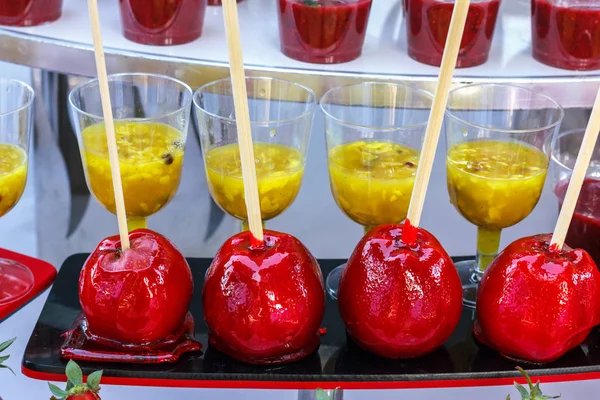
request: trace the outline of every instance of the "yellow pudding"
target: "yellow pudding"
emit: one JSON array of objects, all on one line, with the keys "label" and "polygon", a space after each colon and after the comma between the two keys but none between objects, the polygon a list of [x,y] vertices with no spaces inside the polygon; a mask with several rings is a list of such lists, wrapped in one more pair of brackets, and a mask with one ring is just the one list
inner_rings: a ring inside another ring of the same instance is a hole
[{"label": "yellow pudding", "polygon": [[27,176],[27,155],[25,151],[17,145],[7,144],[0,144],[0,216],[4,215],[14,207],[21,197],[25,188]]},{"label": "yellow pudding", "polygon": [[414,183],[415,176],[419,159],[419,150],[396,143],[375,141],[356,141],[337,146],[329,151],[329,170],[332,193],[339,207],[354,221],[367,227],[387,223],[398,223],[406,218]]},{"label": "yellow pudding", "polygon": [[477,226],[492,230],[506,228],[519,222],[529,215],[539,200],[545,181],[548,165],[548,159],[541,151],[528,145],[514,142],[490,141],[475,141],[456,144],[448,150],[447,164],[447,182],[451,202],[466,219]]},{"label": "yellow pudding", "polygon": [[[162,209],[174,197],[180,182],[183,162],[185,137],[180,131],[168,125],[160,123],[144,123],[121,121],[114,124],[119,156],[119,164],[123,187],[126,211],[128,218],[144,218]],[[104,122],[86,128],[82,133],[83,150],[82,155],[89,187],[100,203],[112,213],[116,213],[112,180]]]},{"label": "yellow pudding", "polygon": [[[254,153],[262,220],[267,220],[278,215],[291,205],[298,193],[300,188],[304,170],[304,163],[302,154],[296,149],[285,145],[256,142],[254,146]],[[216,203],[227,213],[241,220],[247,219],[241,164],[238,145],[234,143],[212,149],[205,155],[206,170],[209,189]]]}]

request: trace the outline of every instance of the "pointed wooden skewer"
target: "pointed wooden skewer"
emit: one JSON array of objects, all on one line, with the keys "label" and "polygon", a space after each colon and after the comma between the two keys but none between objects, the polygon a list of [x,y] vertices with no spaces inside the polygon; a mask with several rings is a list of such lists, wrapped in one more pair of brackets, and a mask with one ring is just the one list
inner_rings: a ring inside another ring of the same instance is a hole
[{"label": "pointed wooden skewer", "polygon": [[[416,174],[415,181],[405,226],[419,227],[420,221],[439,137],[449,96],[449,92],[455,68],[468,12],[471,0],[456,0],[454,8],[441,64],[441,68],[424,140],[423,149],[421,153]],[[416,229],[404,229],[403,234],[404,243],[413,244],[416,239]]]},{"label": "pointed wooden skewer", "polygon": [[580,149],[571,177],[569,184],[559,215],[551,241],[551,248],[560,251],[563,246],[579,196],[595,147],[600,130],[600,90],[599,88],[595,102]]},{"label": "pointed wooden skewer", "polygon": [[104,118],[108,149],[115,199],[116,211],[121,242],[122,252],[130,248],[124,199],[118,156],[118,152],[113,119],[105,60],[102,42],[97,0],[88,0],[89,13],[93,39],[95,58]]},{"label": "pointed wooden skewer", "polygon": [[256,240],[262,243],[264,239],[257,181],[248,104],[246,82],[244,71],[243,60],[236,0],[223,0],[222,4],[229,51],[230,68],[238,137],[247,212],[250,231]]}]

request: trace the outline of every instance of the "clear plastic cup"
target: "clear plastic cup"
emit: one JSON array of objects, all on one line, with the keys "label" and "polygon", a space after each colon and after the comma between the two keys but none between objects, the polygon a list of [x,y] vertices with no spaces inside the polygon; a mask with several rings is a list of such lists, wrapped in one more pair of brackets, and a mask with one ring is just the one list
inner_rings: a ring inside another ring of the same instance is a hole
[{"label": "clear plastic cup", "polygon": [[32,26],[54,21],[61,17],[62,11],[63,0],[31,0],[27,1],[21,0],[0,0],[0,25],[21,26]]},{"label": "clear plastic cup", "polygon": [[531,0],[532,8],[532,45],[534,58],[543,63],[555,67],[572,70],[591,70],[600,69],[600,2],[596,0]]},{"label": "clear plastic cup", "polygon": [[[406,17],[408,53],[411,58],[423,63],[436,66],[440,65],[445,45],[455,1],[451,0],[406,0]],[[457,67],[471,67],[483,64],[488,60],[501,0],[472,0],[470,5],[460,49],[457,62]]]},{"label": "clear plastic cup", "polygon": [[190,42],[200,37],[202,32],[207,0],[119,0],[121,14],[123,34],[128,39],[138,43],[150,45],[175,45]]}]

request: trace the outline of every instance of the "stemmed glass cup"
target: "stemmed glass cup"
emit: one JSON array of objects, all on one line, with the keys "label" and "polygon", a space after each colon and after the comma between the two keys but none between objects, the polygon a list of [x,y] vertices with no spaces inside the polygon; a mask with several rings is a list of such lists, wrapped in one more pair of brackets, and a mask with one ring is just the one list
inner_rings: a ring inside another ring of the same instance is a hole
[{"label": "stemmed glass cup", "polygon": [[[565,243],[573,248],[583,248],[591,255],[597,265],[600,265],[600,140],[596,144],[570,225]],[[552,149],[551,165],[553,190],[557,197],[560,207],[562,205],[586,129],[576,129],[559,133],[553,142]]]},{"label": "stemmed glass cup", "polygon": [[[167,76],[135,73],[110,75],[108,79],[119,155],[119,163],[123,186],[125,205],[129,230],[147,227],[146,218],[164,208],[174,196],[180,183],[193,92],[185,83]],[[94,79],[74,87],[69,96],[72,122],[78,137],[88,187],[99,203],[112,213],[116,212],[112,180],[98,80]]]},{"label": "stemmed glass cup", "polygon": [[[316,105],[316,96],[310,89],[289,81],[264,77],[247,77],[246,82],[262,219],[266,221],[279,215],[293,203],[301,187],[314,112]],[[196,91],[194,100],[209,190],[217,205],[230,215],[242,221],[242,230],[248,230],[246,208],[231,80],[227,78],[207,84]]]},{"label": "stemmed glass cup", "polygon": [[[373,226],[386,223],[399,223],[406,218],[411,197],[419,158],[433,99],[431,94],[421,89],[401,84],[368,82],[331,89],[322,97],[320,104],[324,115],[331,191],[336,202],[342,211],[355,222],[363,226],[366,234]],[[341,276],[345,268],[345,264],[333,270],[327,278],[327,290],[332,297],[336,298]]]},{"label": "stemmed glass cup", "polygon": [[[32,125],[32,107],[34,99],[33,89],[29,85],[16,80],[0,78],[0,217],[5,215],[18,203],[24,191],[26,183],[28,170],[28,155]],[[15,261],[0,258],[0,306],[6,305],[22,298],[30,292],[34,284],[34,277],[29,268]]]},{"label": "stemmed glass cup", "polygon": [[477,227],[477,255],[475,260],[456,263],[463,285],[463,299],[465,306],[475,307],[478,284],[485,270],[498,253],[502,229],[516,225],[530,214],[538,202],[546,179],[551,149],[551,140],[560,127],[564,113],[559,104],[551,98],[521,87],[501,84],[476,84],[460,87],[450,92],[445,124],[447,144],[447,184],[451,202],[462,216]]}]

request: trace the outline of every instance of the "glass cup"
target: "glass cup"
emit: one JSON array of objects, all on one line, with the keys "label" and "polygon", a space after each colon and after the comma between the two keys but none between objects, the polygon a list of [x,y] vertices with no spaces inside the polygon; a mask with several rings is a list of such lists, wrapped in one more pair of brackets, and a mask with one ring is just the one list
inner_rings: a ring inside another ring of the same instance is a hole
[{"label": "glass cup", "polygon": [[[582,248],[590,254],[596,263],[600,267],[600,141],[595,146],[594,151],[579,197],[571,222],[566,239],[566,243],[573,248]],[[577,157],[579,153],[585,129],[577,129],[560,133],[553,142],[552,151],[552,177],[553,189],[559,201],[559,208],[562,205]]]},{"label": "glass cup", "polygon": [[[110,75],[108,79],[119,155],[119,161],[129,230],[146,227],[146,218],[164,208],[174,196],[180,183],[193,91],[181,81],[161,75],[135,73]],[[116,213],[114,194],[98,80],[94,79],[74,87],[69,96],[69,102],[73,125],[78,137],[87,184],[92,194],[109,212]]]},{"label": "glass cup", "polygon": [[[19,201],[24,191],[26,183],[28,170],[28,154],[32,125],[32,108],[34,97],[33,89],[28,85],[20,81],[0,78],[0,217],[9,212]],[[26,266],[14,261],[0,258],[0,306],[6,305],[22,298],[30,292],[34,284],[34,278],[32,273]]]},{"label": "glass cup", "polygon": [[476,260],[456,263],[463,285],[463,299],[465,306],[475,307],[477,286],[485,270],[498,253],[502,229],[515,225],[529,215],[539,200],[546,178],[553,136],[559,129],[564,113],[560,105],[550,98],[533,91],[516,86],[497,84],[477,84],[460,87],[450,92],[445,124],[447,143],[447,184],[451,202],[462,216],[478,227]]},{"label": "glass cup", "polygon": [[[276,217],[291,205],[299,192],[303,176],[313,117],[316,104],[316,95],[309,89],[293,82],[265,77],[247,77],[246,81],[261,212],[263,222]],[[228,214],[242,221],[242,230],[248,230],[247,215],[238,143],[237,129],[231,81],[227,78],[207,84],[196,91],[194,98],[209,190],[216,203]]]},{"label": "glass cup", "polygon": [[176,45],[190,42],[200,37],[202,33],[207,0],[119,0],[121,15],[123,34],[127,39],[138,43],[150,45]]},{"label": "glass cup", "polygon": [[[436,66],[440,65],[445,45],[455,1],[451,0],[406,0],[407,4],[406,22],[408,49],[408,53],[411,58],[423,63]],[[488,60],[501,0],[472,0],[469,9],[457,62],[457,68],[478,66],[484,63]]]},{"label": "glass cup", "polygon": [[62,12],[63,0],[0,0],[0,25],[19,26],[33,26],[54,21],[60,18]]},{"label": "glass cup", "polygon": [[591,70],[600,69],[600,2],[596,0],[531,0],[532,18],[532,46],[534,58],[543,63],[555,67],[572,70]]},{"label": "glass cup", "polygon": [[[338,206],[351,219],[364,227],[366,233],[374,226],[386,223],[399,223],[406,218],[414,184],[414,180],[433,98],[430,93],[414,87],[400,84],[367,82],[332,89],[323,96],[320,103],[324,115],[331,191]],[[327,291],[333,298],[337,298],[340,277],[345,269],[345,264],[333,270],[327,278]]]},{"label": "glass cup", "polygon": [[330,64],[347,62],[356,59],[361,55],[366,33],[372,0],[277,0],[278,5],[279,25],[281,48],[283,54],[293,59],[310,63]]}]

